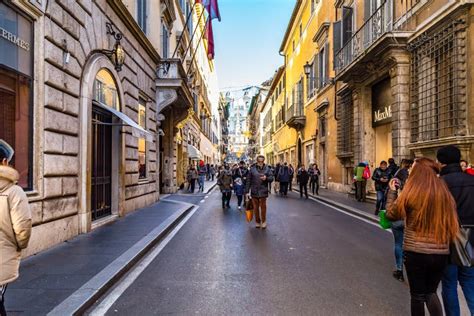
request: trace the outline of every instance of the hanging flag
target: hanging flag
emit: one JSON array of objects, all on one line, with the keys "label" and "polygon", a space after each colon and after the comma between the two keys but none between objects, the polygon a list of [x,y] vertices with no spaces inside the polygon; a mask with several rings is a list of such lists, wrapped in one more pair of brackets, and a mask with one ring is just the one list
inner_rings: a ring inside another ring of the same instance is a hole
[{"label": "hanging flag", "polygon": [[221,18],[218,5],[218,0],[201,0],[203,4],[208,12],[210,19],[218,19],[218,21],[221,21]]},{"label": "hanging flag", "polygon": [[211,19],[207,19],[206,26],[205,38],[206,38],[208,43],[207,48],[208,59],[213,60],[215,55],[214,48],[214,38],[213,34],[212,21]]}]

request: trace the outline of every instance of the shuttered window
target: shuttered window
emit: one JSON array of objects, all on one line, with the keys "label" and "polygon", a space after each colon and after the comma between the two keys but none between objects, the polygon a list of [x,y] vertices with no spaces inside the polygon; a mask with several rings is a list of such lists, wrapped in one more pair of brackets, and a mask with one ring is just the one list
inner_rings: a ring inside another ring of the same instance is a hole
[{"label": "shuttered window", "polygon": [[137,20],[138,24],[142,30],[146,35],[147,32],[147,1],[145,0],[137,0]]}]

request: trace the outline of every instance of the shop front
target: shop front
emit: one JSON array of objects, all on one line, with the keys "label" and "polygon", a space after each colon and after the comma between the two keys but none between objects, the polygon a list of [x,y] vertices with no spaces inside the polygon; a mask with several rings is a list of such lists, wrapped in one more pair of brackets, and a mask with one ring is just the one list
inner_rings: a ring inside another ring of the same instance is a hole
[{"label": "shop front", "polygon": [[32,139],[33,111],[32,95],[33,91],[33,23],[27,18],[0,0],[0,138],[9,143],[15,151],[15,156],[11,162],[20,174],[19,186],[27,190],[32,190],[32,151],[33,143]]},{"label": "shop front", "polygon": [[386,161],[392,157],[392,103],[393,105],[392,97],[392,93],[390,85],[390,78],[386,78],[372,86],[372,126],[374,130],[374,141],[375,165],[378,165],[382,160]]}]

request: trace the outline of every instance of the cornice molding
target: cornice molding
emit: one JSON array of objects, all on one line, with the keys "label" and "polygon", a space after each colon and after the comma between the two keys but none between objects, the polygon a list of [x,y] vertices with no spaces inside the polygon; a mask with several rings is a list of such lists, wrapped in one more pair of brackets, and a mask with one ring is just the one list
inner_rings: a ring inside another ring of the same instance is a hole
[{"label": "cornice molding", "polygon": [[320,26],[318,30],[313,38],[313,42],[319,42],[323,36],[324,34],[328,35],[329,28],[331,24],[332,23],[327,22],[323,22]]},{"label": "cornice molding", "polygon": [[130,13],[128,9],[122,1],[111,0],[107,0],[107,2],[113,10],[125,25],[127,30],[134,36],[152,59],[153,63],[157,63],[162,59],[158,53],[136,22],[134,18]]}]

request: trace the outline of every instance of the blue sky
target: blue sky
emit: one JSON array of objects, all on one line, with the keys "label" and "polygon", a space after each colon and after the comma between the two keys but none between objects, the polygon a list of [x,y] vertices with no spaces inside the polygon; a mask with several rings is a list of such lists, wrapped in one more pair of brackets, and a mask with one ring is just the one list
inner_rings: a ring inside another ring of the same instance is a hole
[{"label": "blue sky", "polygon": [[283,64],[284,60],[278,53],[280,45],[296,0],[219,0],[219,5],[222,21],[214,20],[215,52],[216,52],[215,61],[220,89],[239,86],[259,84],[271,77],[276,69]]}]

